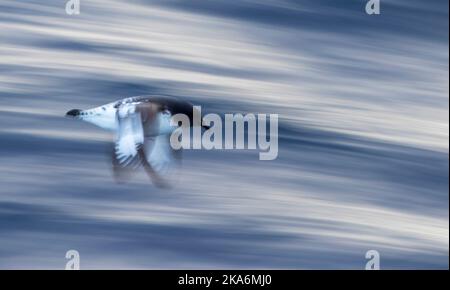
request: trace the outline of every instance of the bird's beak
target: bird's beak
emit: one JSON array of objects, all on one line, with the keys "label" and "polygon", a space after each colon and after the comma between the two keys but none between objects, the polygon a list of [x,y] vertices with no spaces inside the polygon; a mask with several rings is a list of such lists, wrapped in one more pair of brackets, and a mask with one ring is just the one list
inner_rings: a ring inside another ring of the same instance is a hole
[{"label": "bird's beak", "polygon": [[81,111],[82,110],[77,109],[73,109],[69,111],[68,111],[65,116],[68,117],[75,118],[79,116]]}]

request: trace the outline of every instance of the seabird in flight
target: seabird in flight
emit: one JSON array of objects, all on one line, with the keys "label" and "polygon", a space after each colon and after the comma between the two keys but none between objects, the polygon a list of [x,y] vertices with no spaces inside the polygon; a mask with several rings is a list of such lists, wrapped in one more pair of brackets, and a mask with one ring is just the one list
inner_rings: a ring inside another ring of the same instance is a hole
[{"label": "seabird in flight", "polygon": [[124,174],[128,171],[136,169],[142,165],[154,184],[160,187],[165,187],[169,184],[161,177],[173,171],[181,161],[181,150],[174,150],[170,144],[170,135],[177,127],[170,124],[171,117],[176,114],[184,114],[189,117],[192,125],[193,111],[193,105],[187,102],[174,97],[164,96],[139,96],[124,99],[91,109],[84,110],[74,109],[67,112],[66,116],[88,122],[107,130],[115,132],[115,148],[112,155],[114,175],[118,181],[123,180]]}]

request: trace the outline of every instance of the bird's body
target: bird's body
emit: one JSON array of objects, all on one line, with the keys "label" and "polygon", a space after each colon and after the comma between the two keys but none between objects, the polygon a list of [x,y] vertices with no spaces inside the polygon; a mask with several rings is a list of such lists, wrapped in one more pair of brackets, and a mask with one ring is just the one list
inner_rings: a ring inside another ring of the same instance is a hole
[{"label": "bird's body", "polygon": [[171,117],[176,114],[184,114],[192,120],[193,112],[193,106],[189,103],[173,97],[163,96],[141,96],[127,98],[87,110],[70,110],[66,115],[95,125],[102,128],[116,133],[115,148],[113,155],[113,169],[117,178],[122,181],[125,172],[138,168],[142,165],[155,184],[162,186],[166,185],[161,176],[168,174],[179,162],[181,152],[172,149],[169,142],[170,134],[178,127],[171,123]]}]

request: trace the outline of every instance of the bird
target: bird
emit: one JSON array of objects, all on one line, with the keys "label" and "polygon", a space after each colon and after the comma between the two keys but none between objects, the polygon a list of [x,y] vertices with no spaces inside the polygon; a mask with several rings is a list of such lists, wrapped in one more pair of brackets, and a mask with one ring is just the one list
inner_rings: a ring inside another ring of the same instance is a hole
[{"label": "bird", "polygon": [[174,150],[170,144],[170,134],[179,127],[171,125],[171,117],[177,114],[185,114],[191,121],[189,127],[193,124],[192,120],[195,107],[189,102],[173,96],[151,95],[144,95],[125,98],[120,100],[86,110],[76,109],[69,110],[66,114],[67,117],[91,123],[101,128],[115,133],[114,149],[112,153],[112,166],[115,179],[119,182],[123,182],[128,174],[142,167],[150,178],[153,184],[162,188],[170,187],[169,182],[163,176],[168,176],[178,168],[181,162],[181,150]]}]

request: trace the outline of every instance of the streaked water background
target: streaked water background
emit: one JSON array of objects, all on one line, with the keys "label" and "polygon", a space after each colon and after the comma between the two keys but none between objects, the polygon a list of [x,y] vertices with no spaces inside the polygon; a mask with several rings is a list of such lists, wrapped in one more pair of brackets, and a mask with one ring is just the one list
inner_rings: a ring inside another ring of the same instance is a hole
[{"label": "streaked water background", "polygon": [[[153,1],[81,0],[81,15],[71,17],[65,13],[65,1],[0,1],[0,268],[64,268],[66,250],[73,249],[80,251],[82,268],[317,268],[360,269],[364,267],[366,250],[374,249],[380,251],[382,268],[448,268],[449,244],[449,98],[448,1],[382,0],[382,15],[370,17],[364,13],[365,0],[330,1],[251,0],[243,1]],[[145,174],[138,175],[128,184],[114,184],[108,154],[113,136],[101,130],[63,117],[68,109],[93,107],[125,97],[153,93],[179,96],[202,106],[204,112],[247,112],[276,113],[280,115],[279,159],[267,162],[259,161],[257,152],[221,151],[186,152],[180,184],[167,192],[150,185]]]}]

